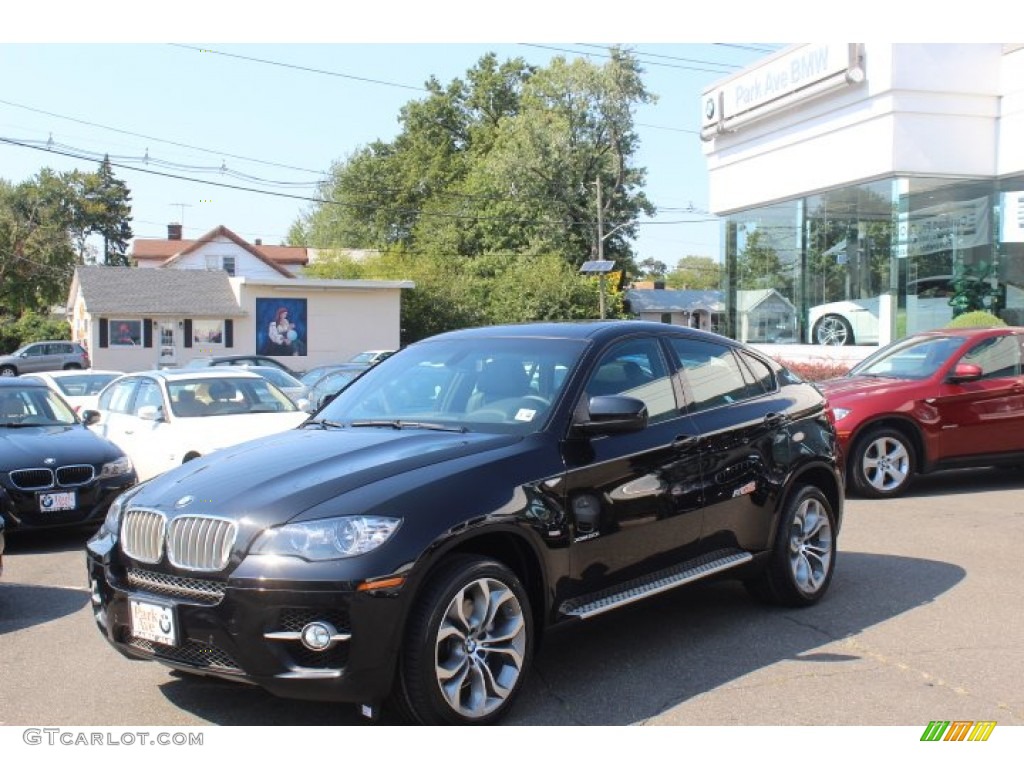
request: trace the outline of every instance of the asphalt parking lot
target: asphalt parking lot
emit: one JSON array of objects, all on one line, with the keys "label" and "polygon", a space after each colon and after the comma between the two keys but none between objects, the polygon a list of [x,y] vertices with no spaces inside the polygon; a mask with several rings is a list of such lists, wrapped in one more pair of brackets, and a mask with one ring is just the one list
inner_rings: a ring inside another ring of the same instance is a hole
[{"label": "asphalt parking lot", "polygon": [[[1024,613],[1018,588],[1024,539],[1024,475],[1006,470],[971,470],[923,478],[905,498],[880,502],[848,499],[833,588],[821,604],[801,611],[768,608],[752,602],[739,584],[717,583],[668,593],[551,636],[537,657],[527,686],[508,725],[924,725],[933,720],[991,720],[1003,725],[1024,725]],[[282,700],[249,686],[179,675],[157,664],[128,661],[107,646],[93,624],[85,578],[82,532],[10,537],[0,591],[0,725],[96,726],[307,725],[370,725],[352,707]]]}]

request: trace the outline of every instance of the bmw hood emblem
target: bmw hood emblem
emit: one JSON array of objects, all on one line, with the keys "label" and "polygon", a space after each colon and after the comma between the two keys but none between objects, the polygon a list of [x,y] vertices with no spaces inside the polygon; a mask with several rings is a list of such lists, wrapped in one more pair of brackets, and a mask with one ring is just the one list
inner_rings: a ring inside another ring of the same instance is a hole
[{"label": "bmw hood emblem", "polygon": [[178,499],[174,504],[175,508],[182,508],[190,504],[194,499],[193,495],[187,495]]}]

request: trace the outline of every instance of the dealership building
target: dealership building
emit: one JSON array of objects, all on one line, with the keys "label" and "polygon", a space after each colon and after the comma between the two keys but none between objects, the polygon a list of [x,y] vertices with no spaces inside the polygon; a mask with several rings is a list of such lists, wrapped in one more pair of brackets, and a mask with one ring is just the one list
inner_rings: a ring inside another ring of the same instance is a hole
[{"label": "dealership building", "polygon": [[[1024,325],[1024,63],[1024,46],[1007,44],[932,44],[812,43],[791,46],[708,88],[701,97],[702,139],[708,167],[711,211],[724,218],[725,332],[744,341],[762,341],[757,335],[807,343],[878,345],[917,331],[941,326],[963,311],[987,309],[1013,325]],[[774,289],[796,309],[795,328],[786,334],[740,322],[742,292]]]}]

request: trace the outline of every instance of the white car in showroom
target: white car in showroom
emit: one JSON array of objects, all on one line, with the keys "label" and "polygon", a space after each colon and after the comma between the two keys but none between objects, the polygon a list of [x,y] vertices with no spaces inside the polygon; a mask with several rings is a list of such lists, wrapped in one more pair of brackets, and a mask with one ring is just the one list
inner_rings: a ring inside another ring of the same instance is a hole
[{"label": "white car in showroom", "polygon": [[[864,299],[832,302],[811,307],[808,314],[809,342],[815,344],[839,346],[857,344],[877,344],[880,340],[880,326],[879,322],[881,297],[875,296]],[[948,303],[954,292],[952,275],[938,275],[911,281],[907,287],[907,334],[942,327],[953,318],[953,307]]]},{"label": "white car in showroom", "polygon": [[83,411],[82,418],[91,429],[118,445],[132,459],[140,482],[193,459],[219,449],[296,427],[308,418],[285,393],[261,376],[239,369],[212,368],[208,369],[175,369],[129,373],[110,383],[100,393],[96,410]]}]

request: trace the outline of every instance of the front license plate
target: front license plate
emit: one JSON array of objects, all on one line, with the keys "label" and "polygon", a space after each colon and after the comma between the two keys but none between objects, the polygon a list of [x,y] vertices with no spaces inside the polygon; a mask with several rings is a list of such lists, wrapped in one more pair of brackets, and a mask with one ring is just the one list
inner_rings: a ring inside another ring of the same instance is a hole
[{"label": "front license plate", "polygon": [[175,616],[173,606],[140,601],[132,599],[130,603],[131,613],[131,633],[136,637],[164,645],[177,646],[177,638]]},{"label": "front license plate", "polygon": [[39,508],[41,512],[51,512],[75,509],[77,505],[76,492],[74,491],[63,492],[41,493],[38,496]]}]

